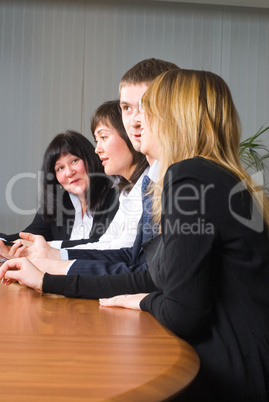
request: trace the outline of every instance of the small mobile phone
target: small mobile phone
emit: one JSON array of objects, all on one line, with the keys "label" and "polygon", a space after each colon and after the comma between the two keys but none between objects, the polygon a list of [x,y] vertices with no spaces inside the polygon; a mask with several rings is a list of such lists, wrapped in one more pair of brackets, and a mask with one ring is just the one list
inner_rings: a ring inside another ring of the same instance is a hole
[{"label": "small mobile phone", "polygon": [[5,245],[9,246],[13,246],[15,243],[16,242],[10,241],[9,241],[1,239]]},{"label": "small mobile phone", "polygon": [[[14,241],[9,241],[2,239],[1,239],[5,245],[9,246],[13,246],[13,245],[17,243]],[[18,247],[22,247],[24,245],[22,244]]]}]

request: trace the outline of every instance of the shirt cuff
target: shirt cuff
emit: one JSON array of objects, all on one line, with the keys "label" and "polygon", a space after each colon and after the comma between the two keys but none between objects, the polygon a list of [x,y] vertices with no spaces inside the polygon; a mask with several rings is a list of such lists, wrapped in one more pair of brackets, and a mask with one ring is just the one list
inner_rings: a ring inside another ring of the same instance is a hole
[{"label": "shirt cuff", "polygon": [[60,251],[62,259],[63,260],[65,261],[69,259],[68,256],[68,251],[65,249],[60,249]]},{"label": "shirt cuff", "polygon": [[72,260],[68,266],[66,270],[66,274],[67,276],[68,272],[73,264],[76,260]]},{"label": "shirt cuff", "polygon": [[55,240],[50,242],[50,246],[57,249],[61,249],[61,248],[63,241],[59,240]]}]

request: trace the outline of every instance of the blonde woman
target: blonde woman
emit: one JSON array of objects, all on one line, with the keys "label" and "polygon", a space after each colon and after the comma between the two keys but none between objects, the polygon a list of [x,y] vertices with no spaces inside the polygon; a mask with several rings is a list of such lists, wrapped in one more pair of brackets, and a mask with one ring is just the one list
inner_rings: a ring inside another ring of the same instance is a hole
[{"label": "blonde woman", "polygon": [[[37,291],[50,292],[76,297],[99,298],[101,306],[118,306],[147,311],[154,315],[162,324],[193,345],[200,357],[201,369],[196,379],[184,396],[190,401],[267,401],[269,397],[268,383],[269,373],[269,298],[268,294],[269,282],[268,200],[260,188],[254,183],[241,166],[238,155],[240,136],[240,124],[228,86],[220,77],[210,72],[187,70],[174,70],[163,74],[155,79],[143,97],[140,110],[142,123],[141,152],[160,161],[160,181],[154,192],[154,214],[157,224],[161,219],[161,234],[144,244],[148,270],[131,274],[90,277],[44,275],[25,259],[16,259],[6,262],[0,270],[0,277],[6,285],[16,280],[33,288]],[[162,188],[162,206],[159,196]],[[128,296],[114,296],[128,293]]]}]

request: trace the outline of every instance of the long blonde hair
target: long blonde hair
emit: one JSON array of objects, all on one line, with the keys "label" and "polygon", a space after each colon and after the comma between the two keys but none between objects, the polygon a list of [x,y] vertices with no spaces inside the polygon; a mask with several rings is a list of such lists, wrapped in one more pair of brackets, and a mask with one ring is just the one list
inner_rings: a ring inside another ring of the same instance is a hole
[{"label": "long blonde hair", "polygon": [[176,69],[164,73],[157,77],[149,87],[143,97],[144,110],[150,127],[159,147],[160,176],[157,184],[154,188],[153,209],[155,220],[160,223],[161,211],[160,194],[163,187],[163,179],[168,167],[173,163],[197,156],[206,158],[216,162],[229,170],[241,181],[245,181],[249,191],[254,197],[258,206],[263,213],[265,222],[269,225],[269,201],[262,189],[256,184],[246,172],[241,164],[239,157],[239,148],[241,133],[241,124],[229,88],[223,79],[214,73],[203,71]]}]

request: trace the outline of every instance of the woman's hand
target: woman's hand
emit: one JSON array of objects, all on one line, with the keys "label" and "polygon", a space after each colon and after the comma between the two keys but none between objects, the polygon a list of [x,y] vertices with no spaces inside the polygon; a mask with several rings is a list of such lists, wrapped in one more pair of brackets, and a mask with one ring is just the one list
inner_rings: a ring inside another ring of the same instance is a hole
[{"label": "woman's hand", "polygon": [[[42,235],[34,235],[29,233],[21,232],[20,236],[22,240],[18,240],[15,245],[10,248],[9,253],[9,258],[27,257],[31,261],[35,258],[47,258],[61,260],[61,255],[60,251],[49,246],[49,245]],[[32,244],[29,248],[28,244]],[[27,246],[23,244],[26,242]]]},{"label": "woman's hand", "polygon": [[0,242],[0,256],[4,257],[8,259],[15,258],[19,258],[19,257],[24,255],[24,252],[27,247],[27,245],[23,245],[20,239],[15,241],[13,246],[5,245],[3,241],[1,239]]},{"label": "woman's hand", "polygon": [[41,271],[39,271],[27,258],[24,257],[16,259],[11,259],[5,262],[0,268],[0,280],[2,280],[2,283],[8,286],[9,285],[17,281],[22,285],[24,285],[34,289],[35,290],[40,293],[41,282],[44,275]]},{"label": "woman's hand", "polygon": [[99,299],[99,302],[100,306],[105,307],[114,307],[112,306],[118,307],[122,307],[131,309],[136,310],[141,310],[140,307],[140,303],[142,299],[148,295],[147,293],[138,293],[140,294],[121,295],[109,298],[105,298]]},{"label": "woman's hand", "polygon": [[11,247],[4,244],[4,243],[0,238],[0,257],[3,258],[7,258],[7,256]]}]

